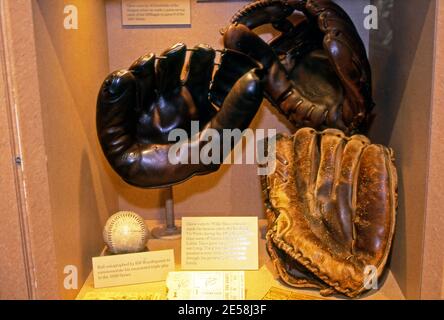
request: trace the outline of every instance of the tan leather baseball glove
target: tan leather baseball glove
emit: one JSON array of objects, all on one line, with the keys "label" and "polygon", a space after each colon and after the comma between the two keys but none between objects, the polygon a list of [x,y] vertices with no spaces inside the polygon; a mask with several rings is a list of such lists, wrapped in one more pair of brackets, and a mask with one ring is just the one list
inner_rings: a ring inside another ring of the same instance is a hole
[{"label": "tan leather baseball glove", "polygon": [[323,295],[340,293],[350,297],[356,297],[366,290],[366,267],[373,267],[379,277],[382,273],[389,254],[395,227],[395,217],[397,205],[397,176],[391,149],[371,143],[365,136],[359,135],[348,137],[340,130],[330,129],[320,132],[310,128],[301,128],[293,136],[279,135],[276,142],[276,164],[274,172],[262,178],[267,216],[269,220],[269,229],[267,235],[267,249],[282,280],[290,286],[320,289]]}]

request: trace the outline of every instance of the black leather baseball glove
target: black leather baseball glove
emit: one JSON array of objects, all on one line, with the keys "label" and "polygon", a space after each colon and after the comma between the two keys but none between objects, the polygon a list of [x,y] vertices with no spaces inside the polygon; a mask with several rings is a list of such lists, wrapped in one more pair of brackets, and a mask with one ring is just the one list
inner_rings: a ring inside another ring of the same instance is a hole
[{"label": "black leather baseball glove", "polygon": [[[212,80],[216,51],[205,45],[197,45],[192,51],[185,80],[180,79],[186,57],[187,47],[179,43],[162,53],[160,57],[150,54],[145,55],[136,60],[128,70],[120,70],[112,73],[105,79],[98,95],[96,120],[98,137],[104,153],[111,166],[127,183],[141,188],[163,187],[179,183],[195,175],[206,174],[217,170],[223,161],[223,153],[218,161],[207,163],[191,158],[191,148],[200,149],[210,142],[207,134],[211,128],[222,134],[223,129],[246,129],[257,112],[262,100],[262,91],[259,75],[258,65],[251,61],[247,64],[248,57],[227,51],[222,52],[221,65],[215,76],[215,82],[210,92],[210,84]],[[184,145],[187,152],[171,151],[172,147],[178,140],[168,135],[175,129],[181,129],[190,136]],[[236,59],[245,60],[242,66],[247,66],[248,72],[237,72]],[[193,135],[191,121],[197,121],[201,130]]]},{"label": "black leather baseball glove", "polygon": [[[267,99],[276,107],[297,127],[309,126],[317,129],[330,128],[338,128],[347,133],[365,132],[371,120],[371,111],[374,105],[371,95],[371,72],[364,45],[352,21],[342,8],[330,0],[258,0],[246,6],[233,17],[230,26],[224,31],[224,44],[226,48],[241,52],[261,63],[266,71],[264,88]],[[269,23],[280,33],[267,44],[254,32],[255,28]]]}]

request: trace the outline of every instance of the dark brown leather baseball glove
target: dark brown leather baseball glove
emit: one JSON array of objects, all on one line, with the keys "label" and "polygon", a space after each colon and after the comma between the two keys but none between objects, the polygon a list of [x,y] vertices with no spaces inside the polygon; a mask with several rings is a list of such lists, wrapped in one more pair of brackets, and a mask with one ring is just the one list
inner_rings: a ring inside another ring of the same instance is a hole
[{"label": "dark brown leather baseball glove", "polygon": [[[330,0],[258,0],[246,6],[233,17],[232,23],[224,32],[224,44],[226,48],[242,52],[261,63],[267,72],[265,79],[265,97],[277,108],[297,127],[307,126],[319,129],[328,128],[338,128],[347,133],[365,132],[372,118],[371,113],[374,104],[371,95],[371,71],[364,46],[353,23],[344,10]],[[253,30],[265,24],[271,24],[280,34],[268,43],[262,40]]]},{"label": "dark brown leather baseball glove", "polygon": [[338,293],[351,297],[356,297],[366,290],[366,266],[372,267],[379,277],[382,273],[388,257],[394,232],[397,203],[397,176],[393,158],[392,150],[380,145],[371,144],[365,136],[359,135],[348,137],[338,129],[328,129],[322,132],[318,132],[311,128],[302,128],[291,136],[281,135],[277,137],[276,150],[275,171],[262,179],[269,229],[267,235],[267,248],[282,280],[290,286],[308,288],[319,288],[323,295]]},{"label": "dark brown leather baseball glove", "polygon": [[[217,170],[226,155],[221,149],[219,160],[204,164],[200,159],[193,159],[193,149],[199,151],[215,137],[206,134],[215,129],[222,136],[222,129],[245,129],[254,117],[263,99],[260,71],[257,65],[242,54],[224,51],[221,58],[221,64],[215,75],[210,95],[210,85],[212,81],[216,51],[205,45],[199,45],[192,49],[189,61],[186,80],[181,80],[181,74],[185,63],[187,49],[185,45],[179,43],[163,52],[158,58],[153,54],[144,55],[135,61],[128,70],[121,70],[111,73],[102,84],[98,95],[96,120],[98,137],[105,156],[112,167],[124,181],[135,186],[145,188],[163,187],[179,183],[196,175],[208,174]],[[171,152],[176,144],[176,135],[170,136],[175,128],[187,133],[189,139],[181,142],[186,152]],[[192,130],[191,121],[196,121],[200,125],[197,133]],[[239,72],[238,64],[246,68]]]}]

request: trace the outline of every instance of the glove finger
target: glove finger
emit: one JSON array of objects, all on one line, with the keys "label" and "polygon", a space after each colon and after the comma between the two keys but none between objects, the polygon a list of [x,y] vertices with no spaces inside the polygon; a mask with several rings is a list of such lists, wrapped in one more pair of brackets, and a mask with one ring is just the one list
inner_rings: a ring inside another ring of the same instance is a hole
[{"label": "glove finger", "polygon": [[[370,71],[367,72],[365,67],[360,59],[356,55],[339,36],[331,36],[329,35],[324,38],[324,48],[328,51],[330,60],[346,92],[346,96],[353,102],[349,104],[352,113],[356,115],[363,113],[368,109],[369,109],[371,104],[370,104],[365,101],[372,101],[369,95]],[[343,62],[347,60],[347,64]]]},{"label": "glove finger", "polygon": [[343,244],[345,248],[351,248],[354,235],[352,220],[353,218],[356,206],[356,197],[355,193],[357,180],[356,177],[360,159],[363,149],[371,143],[365,136],[356,135],[351,137],[344,147],[342,157],[339,168],[339,177],[333,188],[332,198],[336,200],[337,205],[336,212],[336,216],[334,220],[339,228],[342,232],[337,234],[338,236],[338,240]]},{"label": "glove finger", "polygon": [[[340,163],[345,145],[345,135],[340,130],[332,129],[327,129],[321,133],[320,148],[320,161],[316,181],[314,196],[317,202],[316,207],[316,212],[322,220],[326,229],[330,230],[333,238],[339,243],[344,244],[349,240],[350,231],[347,227],[350,223],[344,225],[340,215],[337,215],[337,208],[334,190],[338,183],[341,171]],[[343,219],[347,220],[347,216]]]},{"label": "glove finger", "polygon": [[200,45],[194,47],[191,54],[188,66],[187,76],[185,82],[185,86],[189,91],[198,110],[200,120],[202,124],[206,124],[216,112],[216,109],[211,104],[209,100],[209,90],[214,68],[215,50],[207,45],[200,44]]},{"label": "glove finger", "polygon": [[98,137],[105,155],[110,163],[114,165],[118,159],[134,142],[133,137],[129,129],[128,119],[132,119],[132,114],[137,103],[136,97],[137,89],[136,79],[130,71],[124,70],[114,72],[107,77],[103,83],[99,92],[96,114],[96,121]]},{"label": "glove finger", "polygon": [[[319,162],[320,152],[317,144],[318,138],[316,131],[310,128],[301,128],[294,135],[293,149],[295,156],[294,161],[295,165],[298,169],[294,171],[295,177],[296,190],[300,191],[300,194],[313,195],[317,169],[319,166]],[[312,204],[308,203],[306,204],[309,206]]]},{"label": "glove finger", "polygon": [[353,22],[347,13],[338,5],[330,0],[326,1],[309,1],[306,6],[306,12],[314,18],[317,18],[318,26],[321,31],[325,34],[340,32],[346,36],[348,45],[358,54],[363,57],[366,57],[366,52],[365,47]]},{"label": "glove finger", "polygon": [[219,107],[221,107],[226,97],[232,89],[234,85],[241,77],[254,68],[260,68],[259,64],[246,55],[236,51],[230,50],[225,50],[222,55],[220,61],[220,65],[215,74],[210,91],[210,98],[213,103]]},{"label": "glove finger", "polygon": [[158,60],[155,68],[156,72],[156,81],[157,89],[160,95],[170,92],[180,87],[182,83],[181,78],[182,69],[184,65],[186,54],[186,47],[183,43],[179,43],[168,49],[162,53]]},{"label": "glove finger", "polygon": [[351,100],[347,107],[351,108],[351,113],[362,119],[365,113],[372,108],[373,104],[371,96],[371,73],[365,47],[352,21],[345,11],[336,4],[330,1],[307,2],[307,12],[314,17],[318,17],[318,24],[319,28],[325,35],[323,42],[324,48],[328,52],[330,61],[342,83],[347,93],[347,97]]},{"label": "glove finger", "polygon": [[247,128],[258,110],[263,98],[261,79],[261,70],[257,69],[253,69],[238,80],[226,98],[220,110],[213,120],[211,127],[217,130],[230,129],[238,129],[243,130]]},{"label": "glove finger", "polygon": [[278,58],[270,46],[265,42],[256,34],[243,25],[231,25],[224,35],[224,44],[226,48],[242,52],[260,63],[266,71],[265,88],[264,88],[268,95],[276,105],[279,105],[280,100],[288,93],[291,87],[291,83],[288,81],[288,77],[284,67],[283,67]]},{"label": "glove finger", "polygon": [[215,50],[210,47],[202,44],[195,47],[192,51],[189,62],[188,67],[188,71],[187,76],[185,81],[185,85],[188,89],[196,102],[203,98],[207,100],[209,88],[213,73],[214,68]]},{"label": "glove finger", "polygon": [[329,34],[334,35],[341,35],[344,41],[351,49],[354,53],[362,59],[367,59],[367,55],[365,47],[353,23],[348,18],[340,18],[334,13],[328,11],[322,13],[319,18],[319,26],[322,32],[327,35]]},{"label": "glove finger", "polygon": [[270,67],[272,63],[278,61],[278,58],[273,51],[270,46],[257,35],[245,26],[241,24],[236,25],[230,25],[224,34],[223,40],[225,48],[241,52],[260,62],[266,70]]},{"label": "glove finger", "polygon": [[150,105],[154,98],[155,94],[155,55],[151,53],[144,55],[140,57],[130,66],[129,70],[132,72],[136,79],[138,84],[138,106],[143,107]]},{"label": "glove finger", "polygon": [[356,213],[353,220],[356,236],[353,248],[352,247],[353,254],[362,254],[363,257],[372,257],[366,263],[371,264],[378,267],[383,266],[389,252],[395,224],[395,215],[397,204],[397,179],[396,170],[393,164],[391,150],[379,145],[368,145],[362,153],[359,169],[356,194]]}]

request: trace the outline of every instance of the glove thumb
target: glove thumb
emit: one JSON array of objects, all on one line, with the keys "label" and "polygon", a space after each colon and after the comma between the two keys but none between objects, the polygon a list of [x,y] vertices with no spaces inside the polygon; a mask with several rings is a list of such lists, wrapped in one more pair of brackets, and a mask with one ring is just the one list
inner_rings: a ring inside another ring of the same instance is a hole
[{"label": "glove thumb", "polygon": [[227,30],[224,34],[224,44],[227,49],[229,49],[240,52],[259,62],[267,72],[265,76],[265,92],[275,101],[279,104],[281,100],[286,98],[286,96],[291,88],[286,70],[280,62],[278,57],[270,46],[256,34],[243,24],[234,24],[229,26]]},{"label": "glove thumb", "polygon": [[263,69],[255,68],[250,71],[241,77],[235,84],[224,101],[223,105],[218,113],[211,122],[211,127],[216,130],[231,129],[238,129],[243,130],[247,128],[256,114],[261,104],[263,97],[263,87],[262,83],[263,75]]},{"label": "glove thumb", "polygon": [[225,48],[237,51],[247,55],[257,61],[259,61],[267,70],[274,63],[279,60],[278,58],[269,45],[256,34],[243,24],[233,24],[229,26],[224,34],[223,39]]}]

